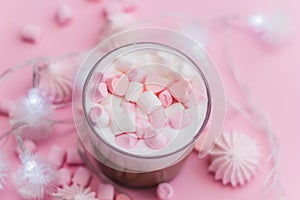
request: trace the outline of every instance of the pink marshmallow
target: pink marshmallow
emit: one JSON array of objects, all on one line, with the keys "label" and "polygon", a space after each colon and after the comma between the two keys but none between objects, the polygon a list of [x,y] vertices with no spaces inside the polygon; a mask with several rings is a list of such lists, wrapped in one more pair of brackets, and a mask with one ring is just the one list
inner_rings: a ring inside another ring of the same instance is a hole
[{"label": "pink marshmallow", "polygon": [[156,190],[156,194],[159,199],[160,200],[167,200],[172,198],[174,194],[174,190],[172,186],[168,183],[162,183],[158,185]]},{"label": "pink marshmallow", "polygon": [[120,193],[116,195],[115,200],[132,200],[127,194],[123,193]]},{"label": "pink marshmallow", "polygon": [[184,106],[188,108],[196,106],[203,100],[204,100],[204,96],[202,92],[198,90],[193,90],[191,93],[190,97],[187,101],[183,103]]},{"label": "pink marshmallow", "polygon": [[83,162],[78,153],[77,149],[75,148],[69,148],[67,151],[67,164],[70,165],[78,165],[83,164]]},{"label": "pink marshmallow", "polygon": [[93,75],[92,79],[94,84],[97,85],[99,82],[104,81],[106,80],[103,80],[103,78],[104,74],[101,72],[97,72],[94,74]]},{"label": "pink marshmallow", "polygon": [[88,93],[89,98],[96,103],[99,103],[108,96],[108,91],[106,83],[102,82],[100,82],[95,88],[90,90]]},{"label": "pink marshmallow", "polygon": [[[24,140],[23,143],[26,150],[31,153],[35,153],[37,151],[37,147],[35,143],[33,141],[29,140]],[[15,150],[15,152],[19,155],[23,153],[20,147],[18,146],[20,145],[18,145]]]},{"label": "pink marshmallow", "polygon": [[179,129],[186,127],[191,124],[192,121],[190,113],[187,112],[189,111],[183,110],[175,113],[169,117],[169,123],[171,127],[178,130]]},{"label": "pink marshmallow", "polygon": [[59,181],[58,180],[58,185],[59,187],[63,187],[65,185],[69,185],[71,184],[71,180],[72,174],[70,170],[66,168],[63,168],[59,169],[57,173],[58,173]]},{"label": "pink marshmallow", "polygon": [[147,75],[147,71],[145,69],[141,68],[135,68],[130,71],[129,72],[127,75],[130,81],[133,81],[142,83],[144,82]]},{"label": "pink marshmallow", "polygon": [[76,184],[81,185],[84,187],[88,186],[90,180],[92,176],[92,174],[87,168],[83,167],[79,167],[74,174],[74,176],[72,180],[72,182]]},{"label": "pink marshmallow", "polygon": [[160,101],[161,101],[163,107],[165,107],[165,108],[170,106],[173,102],[173,99],[171,95],[168,90],[163,90],[159,95],[159,97],[158,95]]},{"label": "pink marshmallow", "polygon": [[62,166],[65,158],[65,150],[60,147],[56,146],[52,146],[47,158],[48,161],[52,164],[53,164],[54,167],[59,168]]},{"label": "pink marshmallow", "polygon": [[108,91],[106,83],[102,82],[101,81],[98,85],[98,86],[95,93],[95,98],[96,102],[100,102],[102,100],[108,95]]},{"label": "pink marshmallow", "polygon": [[123,12],[123,7],[119,2],[115,1],[113,2],[107,3],[103,9],[103,13],[104,17],[109,18],[111,16],[115,14],[118,14]]},{"label": "pink marshmallow", "polygon": [[117,76],[113,78],[108,79],[107,82],[108,89],[110,92],[111,93],[118,96],[124,96],[126,93],[129,85],[129,81],[127,76],[123,75],[121,76]]},{"label": "pink marshmallow", "polygon": [[24,41],[34,43],[36,43],[40,41],[42,35],[42,31],[40,27],[35,25],[27,24],[28,25],[24,25],[21,31],[21,37],[23,40]]},{"label": "pink marshmallow", "polygon": [[137,6],[137,4],[136,0],[121,0],[121,4],[124,11],[127,12],[134,12],[132,11],[136,10]]},{"label": "pink marshmallow", "polygon": [[152,130],[148,130],[150,131],[146,131],[144,135],[144,141],[146,145],[152,149],[160,149],[167,145],[167,140],[165,136],[163,134],[159,134]]},{"label": "pink marshmallow", "polygon": [[170,92],[175,99],[180,102],[185,102],[189,99],[190,95],[190,93],[192,89],[188,81],[184,80],[180,80],[172,84],[169,88]]},{"label": "pink marshmallow", "polygon": [[73,18],[73,14],[71,9],[69,5],[67,4],[64,4],[60,5],[57,11],[56,16],[56,20],[59,25],[65,25],[69,23],[72,19]]},{"label": "pink marshmallow", "polygon": [[163,77],[156,73],[150,73],[152,74],[148,74],[145,80],[145,84],[146,90],[151,91],[155,93],[157,93],[161,91],[168,85],[169,81],[168,79]]},{"label": "pink marshmallow", "polygon": [[138,118],[136,120],[136,134],[138,137],[139,138],[144,138],[144,136],[145,132],[152,129],[152,126],[151,125],[147,120]]},{"label": "pink marshmallow", "polygon": [[118,135],[117,134],[115,141],[116,139],[116,143],[121,146],[125,148],[130,149],[135,147],[138,141],[137,135],[133,133],[126,133]]},{"label": "pink marshmallow", "polygon": [[93,124],[98,126],[101,127],[107,127],[110,123],[110,117],[106,110],[102,107],[98,106],[91,107],[88,113],[89,118]]},{"label": "pink marshmallow", "polygon": [[100,183],[99,187],[98,188],[98,199],[101,200],[113,200],[114,198],[115,190],[113,185],[111,184]]},{"label": "pink marshmallow", "polygon": [[163,107],[159,108],[153,112],[149,115],[149,120],[151,124],[154,128],[161,128],[165,126],[167,122],[167,119],[164,112],[163,108],[161,108]]},{"label": "pink marshmallow", "polygon": [[7,116],[8,116],[10,111],[12,107],[12,103],[9,101],[5,100],[1,100],[0,103],[0,116],[1,114]]}]

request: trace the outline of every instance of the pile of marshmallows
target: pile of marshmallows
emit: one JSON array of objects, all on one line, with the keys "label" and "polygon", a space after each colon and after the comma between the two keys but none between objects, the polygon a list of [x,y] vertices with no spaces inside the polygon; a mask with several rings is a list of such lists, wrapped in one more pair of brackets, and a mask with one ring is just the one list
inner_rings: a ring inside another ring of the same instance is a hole
[{"label": "pile of marshmallows", "polygon": [[138,142],[143,142],[145,146],[155,150],[161,149],[169,143],[168,138],[162,133],[166,126],[178,132],[198,119],[193,119],[187,109],[192,108],[196,106],[205,99],[199,82],[200,76],[188,65],[184,64],[176,66],[176,70],[171,66],[167,67],[162,65],[144,66],[136,67],[125,65],[126,63],[119,62],[113,65],[113,69],[106,72],[98,72],[94,74],[93,81],[93,85],[87,93],[88,98],[94,103],[88,110],[88,116],[91,123],[100,129],[110,128],[115,137],[115,143],[123,148],[130,149],[134,148]]}]

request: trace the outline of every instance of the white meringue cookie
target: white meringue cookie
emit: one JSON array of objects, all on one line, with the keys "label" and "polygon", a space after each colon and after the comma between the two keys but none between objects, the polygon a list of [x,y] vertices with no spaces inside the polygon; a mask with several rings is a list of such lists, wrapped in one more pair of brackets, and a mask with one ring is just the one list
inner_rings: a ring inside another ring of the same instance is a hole
[{"label": "white meringue cookie", "polygon": [[255,174],[260,164],[259,160],[260,156],[259,148],[256,142],[246,135],[239,132],[233,131],[232,134],[228,133],[224,133],[217,142],[215,147],[210,153],[211,158],[211,162],[209,167],[209,171],[214,172],[216,180],[222,180],[223,185],[230,184],[234,187],[238,185],[238,184],[243,185],[247,182],[250,181],[251,177]]}]

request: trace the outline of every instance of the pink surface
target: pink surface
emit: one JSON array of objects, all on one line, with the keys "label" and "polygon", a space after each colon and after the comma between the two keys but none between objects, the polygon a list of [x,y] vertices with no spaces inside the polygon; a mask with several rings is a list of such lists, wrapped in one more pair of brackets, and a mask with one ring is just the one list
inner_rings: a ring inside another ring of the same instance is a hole
[{"label": "pink surface", "polygon": [[[272,50],[265,48],[251,35],[241,31],[234,31],[233,51],[235,63],[242,78],[247,84],[257,103],[268,112],[280,145],[280,154],[281,162],[280,169],[282,184],[286,192],[287,200],[299,199],[300,195],[299,185],[300,175],[300,157],[297,153],[300,145],[298,130],[300,107],[299,79],[300,65],[299,57],[300,29],[298,21],[299,17],[299,4],[297,0],[282,1],[281,4],[274,5],[273,1],[262,2],[261,0],[247,1],[234,0],[222,1],[213,0],[209,1],[187,0],[183,1],[165,0],[152,0],[142,2],[136,14],[145,17],[157,16],[164,12],[187,13],[198,18],[210,18],[228,14],[233,14],[244,16],[260,11],[268,11],[279,5],[288,11],[294,21],[292,35],[280,49]],[[15,0],[0,1],[0,50],[1,54],[0,67],[0,73],[14,65],[39,56],[52,56],[75,52],[90,48],[96,44],[99,31],[103,23],[101,12],[103,5],[100,1],[88,1],[82,0],[78,1],[64,0],[72,7],[74,16],[72,21],[68,26],[62,27],[58,26],[55,21],[55,15],[57,8],[63,1],[57,0],[48,1],[34,0],[21,1]],[[212,175],[207,172],[207,159],[199,160],[194,152],[189,158],[181,173],[171,183],[174,188],[174,200],[189,199],[211,199],[250,200],[259,199],[264,176],[266,172],[263,166],[257,176],[248,184],[244,187],[233,188],[214,181]],[[76,146],[76,132],[72,126],[66,125],[56,126],[54,133],[49,139],[38,142],[39,153],[46,157],[52,145],[56,145],[66,148]],[[223,48],[222,34],[216,31],[211,39],[212,44],[208,52],[222,72],[229,97],[233,95],[239,98],[238,94],[235,90],[226,71],[225,58]],[[9,84],[1,85],[0,98],[9,97],[14,99],[25,94],[30,85],[30,70],[23,70],[14,77],[14,81]],[[33,23],[39,25],[43,30],[43,39],[36,45],[22,42],[19,37],[20,30],[25,23]],[[246,123],[242,123],[240,118],[231,118],[226,130],[233,128],[247,132],[253,137],[259,139],[263,152],[267,151],[265,138],[254,130]],[[3,151],[8,152],[10,163],[10,169],[15,170],[20,163],[14,153],[16,143],[11,136]],[[128,191],[137,200],[155,199],[155,189]],[[10,179],[6,188],[0,192],[0,199],[21,199],[15,192]],[[0,131],[4,132],[10,128],[6,117],[0,117]],[[97,191],[97,179],[93,177],[92,186],[93,191]],[[65,117],[71,117],[70,109],[61,110]],[[76,171],[77,166],[70,166],[71,171]]]}]

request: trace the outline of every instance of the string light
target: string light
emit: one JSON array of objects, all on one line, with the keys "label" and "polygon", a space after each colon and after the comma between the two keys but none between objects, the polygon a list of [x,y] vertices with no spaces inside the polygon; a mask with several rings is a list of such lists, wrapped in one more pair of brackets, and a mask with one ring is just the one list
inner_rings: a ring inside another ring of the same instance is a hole
[{"label": "string light", "polygon": [[13,180],[16,187],[17,191],[24,199],[29,200],[39,200],[44,199],[45,196],[50,194],[55,191],[57,184],[58,177],[56,176],[56,172],[53,167],[46,162],[35,155],[30,155],[29,153],[25,153],[20,156],[22,165],[13,175]]},{"label": "string light", "polygon": [[38,89],[33,88],[29,92],[27,96],[23,98],[15,104],[14,104],[12,109],[10,113],[10,122],[14,130],[15,129],[19,130],[14,132],[24,138],[35,140],[45,137],[51,131],[53,123],[54,122],[50,120],[53,114],[53,107],[49,103],[46,98],[41,95]]}]

